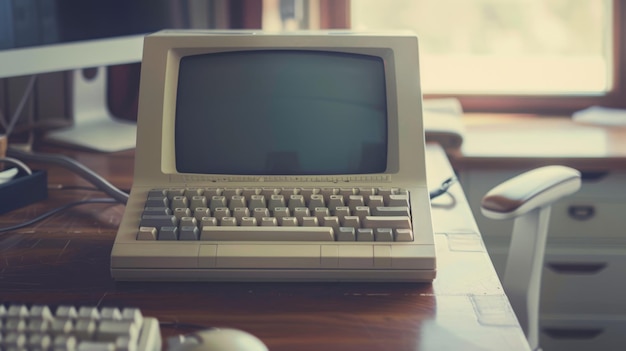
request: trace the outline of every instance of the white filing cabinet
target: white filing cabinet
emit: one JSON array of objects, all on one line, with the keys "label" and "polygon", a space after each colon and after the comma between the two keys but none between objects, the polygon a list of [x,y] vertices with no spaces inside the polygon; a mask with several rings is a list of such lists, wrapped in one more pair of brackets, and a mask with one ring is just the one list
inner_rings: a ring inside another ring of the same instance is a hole
[{"label": "white filing cabinet", "polygon": [[[588,172],[583,171],[583,184],[579,192],[555,204],[552,209],[544,267],[541,300],[541,345],[545,351],[574,350],[626,350],[626,171]],[[473,169],[468,167],[458,172],[460,179],[490,255],[499,275],[503,274],[512,228],[512,221],[496,221],[485,218],[480,211],[480,203],[483,196],[489,189],[505,180],[531,168],[514,168],[509,161],[507,168],[490,167]]]}]

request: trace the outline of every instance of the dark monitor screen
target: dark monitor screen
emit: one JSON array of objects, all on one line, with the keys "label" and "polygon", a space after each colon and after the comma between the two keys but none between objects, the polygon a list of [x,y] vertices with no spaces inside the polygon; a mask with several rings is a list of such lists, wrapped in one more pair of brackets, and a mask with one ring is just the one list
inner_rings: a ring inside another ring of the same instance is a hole
[{"label": "dark monitor screen", "polygon": [[309,50],[252,50],[187,56],[180,59],[175,124],[175,150],[177,171],[185,173],[212,174],[269,175],[322,175],[383,173],[387,166],[387,111],[384,62],[380,57],[358,54]]},{"label": "dark monitor screen", "polygon": [[167,0],[46,0],[2,0],[0,4],[0,50],[38,46],[45,45],[150,33],[165,28],[174,27],[173,4],[178,3]]}]

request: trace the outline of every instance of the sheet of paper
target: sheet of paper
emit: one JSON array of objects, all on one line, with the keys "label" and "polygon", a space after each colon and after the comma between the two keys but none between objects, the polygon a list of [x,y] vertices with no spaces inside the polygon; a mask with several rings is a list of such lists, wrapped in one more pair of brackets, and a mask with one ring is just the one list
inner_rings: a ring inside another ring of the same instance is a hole
[{"label": "sheet of paper", "polygon": [[573,113],[572,118],[575,122],[598,125],[609,126],[626,126],[626,109],[616,109],[597,106],[593,106],[586,109]]}]

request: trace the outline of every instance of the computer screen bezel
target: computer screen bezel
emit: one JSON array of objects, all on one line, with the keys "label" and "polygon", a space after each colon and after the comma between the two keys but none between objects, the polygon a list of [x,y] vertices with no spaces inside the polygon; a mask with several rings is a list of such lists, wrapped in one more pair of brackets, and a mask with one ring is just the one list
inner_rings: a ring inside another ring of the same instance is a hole
[{"label": "computer screen bezel", "polygon": [[[331,32],[273,33],[246,31],[213,31],[167,30],[147,36],[144,43],[138,124],[138,137],[135,176],[142,183],[164,184],[168,183],[221,182],[269,182],[273,181],[350,182],[405,182],[425,186],[424,145],[417,37],[411,33],[377,33]],[[384,173],[312,176],[302,175],[295,176],[257,175],[251,176],[215,174],[183,174],[176,171],[174,134],[179,60],[185,56],[220,52],[252,50],[279,50],[283,49],[329,51],[362,54],[380,57],[385,61],[388,126],[388,149],[387,168]]]},{"label": "computer screen bezel", "polygon": [[142,45],[145,34],[132,35],[101,39],[96,39],[19,48],[5,49],[0,50],[0,78],[12,77],[93,67],[140,62],[142,57]]}]

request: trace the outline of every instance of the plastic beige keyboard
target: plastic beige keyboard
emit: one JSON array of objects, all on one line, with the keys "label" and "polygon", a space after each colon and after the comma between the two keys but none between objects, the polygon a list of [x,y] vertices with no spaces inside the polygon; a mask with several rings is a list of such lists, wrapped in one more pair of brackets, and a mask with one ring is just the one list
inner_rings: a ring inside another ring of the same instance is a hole
[{"label": "plastic beige keyboard", "polygon": [[158,320],[151,317],[144,317],[139,309],[133,308],[98,308],[91,306],[85,306],[77,308],[73,306],[60,306],[55,308],[45,305],[0,304],[0,350],[41,351],[93,351],[104,350],[127,351],[161,351],[161,337]]},{"label": "plastic beige keyboard", "polygon": [[151,190],[148,194],[137,234],[137,240],[274,241],[413,241],[410,213],[409,198],[406,190],[386,188],[180,188]]}]

